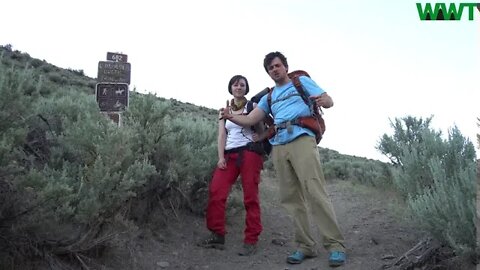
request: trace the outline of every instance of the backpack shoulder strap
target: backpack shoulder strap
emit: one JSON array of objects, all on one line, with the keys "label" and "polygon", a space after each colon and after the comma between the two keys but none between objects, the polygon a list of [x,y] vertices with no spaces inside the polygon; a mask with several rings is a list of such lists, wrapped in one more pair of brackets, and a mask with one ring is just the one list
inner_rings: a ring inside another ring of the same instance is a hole
[{"label": "backpack shoulder strap", "polygon": [[[246,107],[247,111],[246,113],[247,115],[254,109],[253,107],[253,103],[255,103],[251,100],[250,100],[248,101],[247,102]],[[255,131],[255,126],[253,125],[249,127],[251,128],[251,130],[255,132],[256,130]]]},{"label": "backpack shoulder strap", "polygon": [[[322,112],[321,108],[314,105],[311,107],[312,106],[309,101],[309,97],[307,95],[299,78],[301,76],[306,76],[310,78],[310,75],[306,72],[302,70],[298,70],[290,73],[288,75],[292,81],[297,91],[298,91],[304,102],[312,111],[312,114],[318,114],[320,118],[321,116]],[[313,108],[318,108],[316,109],[312,109]]]},{"label": "backpack shoulder strap", "polygon": [[274,88],[269,88],[268,90],[267,99],[267,103],[271,114],[273,115],[273,112],[271,107],[272,103],[272,93]]},{"label": "backpack shoulder strap", "polygon": [[253,109],[253,101],[251,100],[249,100],[246,105],[247,113],[248,115]]},{"label": "backpack shoulder strap", "polygon": [[309,106],[309,102],[308,97],[300,81],[299,77],[301,76],[305,76],[310,77],[308,73],[302,70],[298,70],[290,73],[288,75],[292,81],[296,89],[299,93],[306,105]]}]

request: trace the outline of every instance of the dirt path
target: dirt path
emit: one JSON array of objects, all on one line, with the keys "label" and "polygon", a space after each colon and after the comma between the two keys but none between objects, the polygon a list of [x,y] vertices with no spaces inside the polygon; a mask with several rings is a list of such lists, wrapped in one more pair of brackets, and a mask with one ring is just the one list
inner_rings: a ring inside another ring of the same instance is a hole
[{"label": "dirt path", "polygon": [[[228,213],[226,246],[225,250],[206,249],[195,246],[195,242],[207,233],[205,227],[204,220],[200,217],[187,215],[179,217],[178,221],[172,221],[168,229],[158,234],[159,241],[151,241],[143,246],[142,254],[136,263],[143,269],[232,270],[270,270],[304,269],[311,270],[329,269],[327,262],[327,254],[323,247],[319,247],[319,256],[305,261],[299,265],[290,265],[285,262],[286,257],[294,248],[291,221],[277,201],[277,191],[275,179],[264,177],[261,185],[262,207],[262,215],[264,230],[261,235],[257,253],[250,257],[243,257],[236,255],[242,244],[244,221],[244,211],[240,207],[231,209]],[[382,269],[382,265],[394,262],[398,258],[382,259],[386,256],[398,257],[418,242],[418,236],[416,232],[405,225],[401,225],[390,211],[391,205],[398,203],[388,194],[366,188],[358,185],[354,186],[349,182],[341,182],[328,184],[328,189],[334,205],[340,225],[347,241],[347,264],[336,269],[374,270]],[[285,239],[286,243],[282,245],[273,244],[272,239]],[[234,206],[240,202],[233,202]]]}]

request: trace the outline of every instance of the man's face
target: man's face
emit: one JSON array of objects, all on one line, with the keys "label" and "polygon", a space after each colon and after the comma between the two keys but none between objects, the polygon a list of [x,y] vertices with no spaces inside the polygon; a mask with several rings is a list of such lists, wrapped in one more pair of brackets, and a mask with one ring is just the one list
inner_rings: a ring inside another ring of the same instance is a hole
[{"label": "man's face", "polygon": [[282,82],[286,80],[288,78],[287,73],[287,68],[286,68],[278,57],[275,57],[268,66],[268,73],[271,78],[276,82]]}]

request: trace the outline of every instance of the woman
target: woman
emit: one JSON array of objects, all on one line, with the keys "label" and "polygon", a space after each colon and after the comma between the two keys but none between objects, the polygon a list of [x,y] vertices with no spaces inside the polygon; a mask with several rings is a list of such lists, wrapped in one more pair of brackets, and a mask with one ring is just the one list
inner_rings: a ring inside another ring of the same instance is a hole
[{"label": "woman", "polygon": [[[227,199],[232,186],[240,174],[242,185],[246,218],[244,234],[244,243],[243,248],[238,254],[242,256],[248,256],[254,254],[256,250],[258,238],[262,230],[259,196],[259,189],[260,173],[263,167],[263,156],[250,149],[256,135],[251,127],[242,127],[228,120],[220,119],[218,133],[218,162],[209,187],[209,197],[206,216],[207,228],[211,231],[211,235],[202,240],[199,244],[201,246],[222,249],[224,248],[226,230],[225,227],[225,211]],[[249,91],[248,81],[244,76],[236,75],[231,78],[228,84],[228,92],[233,95],[229,108],[233,114],[247,114],[247,100],[245,96]]]}]

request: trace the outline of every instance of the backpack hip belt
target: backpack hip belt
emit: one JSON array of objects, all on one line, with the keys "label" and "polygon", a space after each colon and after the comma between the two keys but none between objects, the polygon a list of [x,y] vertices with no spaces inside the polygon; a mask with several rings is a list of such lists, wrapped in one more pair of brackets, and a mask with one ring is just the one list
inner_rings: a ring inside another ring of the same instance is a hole
[{"label": "backpack hip belt", "polygon": [[317,120],[314,116],[305,116],[303,117],[299,117],[295,119],[287,121],[277,124],[275,124],[275,131],[277,131],[280,129],[287,129],[287,132],[291,133],[292,131],[292,125],[296,125],[311,130],[315,134],[321,130],[320,124],[319,126]]},{"label": "backpack hip belt", "polygon": [[240,146],[242,147],[231,148],[233,149],[224,150],[224,153],[227,154],[234,153],[238,153],[246,149],[248,147],[244,146]]},{"label": "backpack hip belt", "polygon": [[287,129],[288,134],[289,133],[292,133],[292,125],[295,125],[300,126],[298,119],[299,118],[291,120],[290,120],[277,124],[273,125],[275,126],[275,131],[278,132],[278,130],[283,129]]}]

